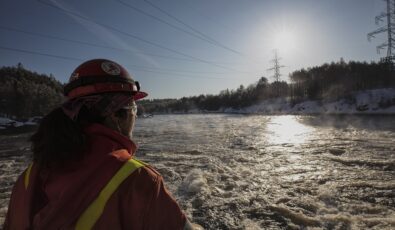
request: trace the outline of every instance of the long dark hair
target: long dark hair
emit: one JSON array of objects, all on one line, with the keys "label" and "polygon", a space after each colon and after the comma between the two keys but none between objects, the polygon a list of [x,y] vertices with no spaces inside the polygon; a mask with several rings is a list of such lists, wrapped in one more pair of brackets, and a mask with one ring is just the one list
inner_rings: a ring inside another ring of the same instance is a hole
[{"label": "long dark hair", "polygon": [[36,132],[31,136],[30,141],[32,142],[33,160],[41,167],[47,168],[56,167],[60,167],[69,162],[78,159],[82,156],[81,154],[86,143],[86,138],[83,131],[84,126],[91,123],[102,123],[105,118],[98,115],[100,114],[82,107],[76,120],[74,121],[69,118],[63,111],[61,107],[58,107],[45,116],[42,120]]}]

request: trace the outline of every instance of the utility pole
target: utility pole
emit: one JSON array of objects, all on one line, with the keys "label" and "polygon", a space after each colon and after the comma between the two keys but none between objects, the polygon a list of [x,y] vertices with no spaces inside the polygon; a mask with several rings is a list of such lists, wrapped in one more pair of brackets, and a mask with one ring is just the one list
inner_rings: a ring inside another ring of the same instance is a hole
[{"label": "utility pole", "polygon": [[274,83],[275,83],[274,85],[276,92],[278,98],[280,96],[280,92],[279,83],[281,75],[280,73],[280,69],[286,66],[280,65],[280,62],[279,62],[281,58],[278,56],[278,52],[275,48],[274,53],[274,59],[273,59],[270,61],[274,64],[273,68],[266,69],[269,71],[274,71],[274,73],[273,78],[275,79]]},{"label": "utility pole", "polygon": [[378,34],[387,32],[388,38],[387,37],[387,42],[377,46],[377,52],[380,53],[380,50],[386,47],[387,47],[387,56],[382,58],[381,59],[380,61],[384,63],[388,63],[390,67],[391,71],[395,69],[395,0],[384,0],[387,4],[387,11],[383,12],[379,15],[375,17],[375,21],[376,25],[378,25],[385,20],[382,19],[386,18],[387,24],[368,34],[368,40],[370,41],[373,36],[373,38]]}]

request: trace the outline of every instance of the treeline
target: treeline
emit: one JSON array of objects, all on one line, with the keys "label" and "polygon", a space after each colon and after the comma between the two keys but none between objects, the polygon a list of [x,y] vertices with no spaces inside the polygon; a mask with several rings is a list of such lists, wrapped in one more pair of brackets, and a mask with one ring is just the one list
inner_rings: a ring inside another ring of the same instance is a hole
[{"label": "treeline", "polygon": [[0,68],[0,116],[21,119],[28,118],[34,116],[43,116],[63,101],[63,85],[51,75],[40,74],[27,70],[19,63],[17,66]]},{"label": "treeline", "polygon": [[296,71],[290,74],[291,86],[291,91],[289,94],[293,100],[304,100],[308,99],[313,100],[333,100],[348,96],[351,92],[355,91],[382,88],[395,87],[395,72],[392,71],[388,63],[371,63],[351,61],[347,63],[342,59],[336,63],[327,64],[317,67]]},{"label": "treeline", "polygon": [[198,112],[203,111],[217,111],[223,108],[233,108],[237,109],[252,105],[264,99],[277,97],[278,93],[277,91],[283,92],[287,86],[287,82],[279,82],[269,83],[266,77],[261,77],[257,83],[249,86],[246,88],[242,85],[234,90],[227,89],[222,91],[217,95],[202,95],[190,97],[184,97],[180,99],[165,99],[143,100],[139,103],[141,110],[146,113],[172,113],[177,112],[184,113],[194,111]]},{"label": "treeline", "polygon": [[[236,89],[231,90],[227,89],[216,95],[202,95],[177,99],[165,99],[143,100],[139,104],[139,113],[176,113],[221,111],[226,108],[240,109],[270,99],[285,98],[292,103],[296,103],[307,100],[314,100],[329,101],[347,97],[354,91],[381,88],[395,87],[395,73],[390,71],[389,67],[386,63],[346,62],[342,60],[336,62],[293,72],[289,75],[290,83],[284,81],[270,82],[265,77],[261,77],[257,82],[246,87],[242,85]],[[20,119],[35,116],[43,116],[63,101],[63,85],[51,75],[39,74],[25,69],[21,63],[16,66],[0,68],[0,116]]]},{"label": "treeline", "polygon": [[351,61],[347,63],[342,59],[338,62],[334,62],[311,68],[299,70],[294,72],[289,75],[290,83],[283,81],[277,81],[270,83],[267,78],[261,77],[257,82],[246,87],[242,85],[238,88],[234,90],[227,89],[222,91],[217,95],[202,95],[190,97],[184,97],[180,99],[144,100],[140,102],[140,106],[144,113],[171,113],[178,112],[182,113],[191,112],[198,112],[221,111],[222,109],[229,108],[237,109],[255,104],[261,101],[266,100],[280,98],[285,98],[294,104],[307,100],[314,100],[327,101],[336,100],[340,98],[346,98],[354,91],[383,88],[395,87],[395,73],[391,71],[388,64],[371,62],[373,63]]}]

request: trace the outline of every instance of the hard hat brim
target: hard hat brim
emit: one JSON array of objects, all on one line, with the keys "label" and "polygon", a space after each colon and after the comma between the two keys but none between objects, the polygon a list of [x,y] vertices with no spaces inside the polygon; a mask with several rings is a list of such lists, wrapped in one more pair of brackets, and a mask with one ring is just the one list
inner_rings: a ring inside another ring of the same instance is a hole
[{"label": "hard hat brim", "polygon": [[139,91],[139,92],[136,93],[133,97],[134,100],[136,101],[146,97],[147,95],[148,97],[148,94],[144,92]]}]

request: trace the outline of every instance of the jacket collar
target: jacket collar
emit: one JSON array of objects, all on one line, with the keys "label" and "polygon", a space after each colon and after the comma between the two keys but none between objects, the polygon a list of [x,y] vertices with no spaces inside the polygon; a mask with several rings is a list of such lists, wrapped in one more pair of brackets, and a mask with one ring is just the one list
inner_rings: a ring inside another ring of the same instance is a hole
[{"label": "jacket collar", "polygon": [[94,123],[89,125],[84,128],[84,132],[89,136],[93,136],[95,137],[99,136],[102,138],[110,139],[118,145],[119,145],[118,149],[126,149],[130,155],[134,155],[137,149],[137,147],[135,143],[130,139],[117,131],[116,131],[105,126],[97,123]]}]

